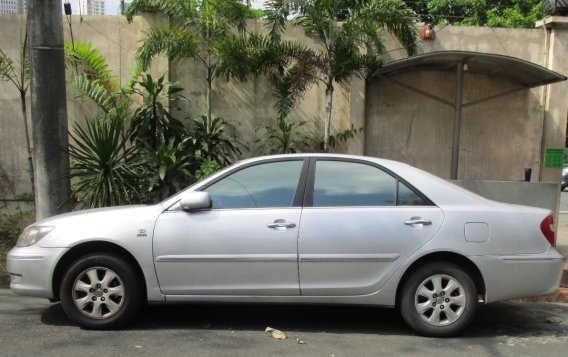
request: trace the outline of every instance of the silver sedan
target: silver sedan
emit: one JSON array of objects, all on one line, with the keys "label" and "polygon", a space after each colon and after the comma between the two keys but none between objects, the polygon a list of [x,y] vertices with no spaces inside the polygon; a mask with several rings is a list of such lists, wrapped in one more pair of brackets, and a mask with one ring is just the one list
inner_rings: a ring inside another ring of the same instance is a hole
[{"label": "silver sedan", "polygon": [[132,320],[145,302],[248,302],[360,304],[399,308],[403,318],[419,335],[448,336],[461,332],[473,319],[478,304],[552,292],[559,285],[564,258],[554,249],[553,221],[551,211],[490,201],[423,171],[398,162],[358,156],[303,154],[264,157],[242,161],[196,184],[157,205],[96,209],[61,215],[36,223],[25,230],[7,258],[12,290],[19,294],[59,300],[68,317],[83,327],[98,329],[119,327]]}]

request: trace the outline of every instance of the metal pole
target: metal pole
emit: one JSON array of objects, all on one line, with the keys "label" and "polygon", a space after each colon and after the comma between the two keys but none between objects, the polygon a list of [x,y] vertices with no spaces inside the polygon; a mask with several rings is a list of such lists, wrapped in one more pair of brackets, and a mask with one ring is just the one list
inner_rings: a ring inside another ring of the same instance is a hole
[{"label": "metal pole", "polygon": [[63,41],[62,14],[62,0],[29,0],[28,5],[28,19],[30,34],[30,55],[31,113],[36,167],[36,219],[40,220],[56,214],[71,211],[68,145],[68,133],[64,58]]},{"label": "metal pole", "polygon": [[454,121],[453,142],[452,151],[451,174],[451,179],[456,180],[458,177],[458,165],[459,159],[460,139],[461,123],[463,88],[463,77],[464,65],[462,61],[457,64],[456,95],[454,105]]}]

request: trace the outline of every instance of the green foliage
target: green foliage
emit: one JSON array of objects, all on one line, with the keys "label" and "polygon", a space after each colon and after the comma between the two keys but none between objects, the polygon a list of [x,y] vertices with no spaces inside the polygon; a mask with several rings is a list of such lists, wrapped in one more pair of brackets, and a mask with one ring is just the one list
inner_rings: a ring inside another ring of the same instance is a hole
[{"label": "green foliage", "polygon": [[435,23],[448,23],[456,25],[520,28],[533,28],[537,20],[542,19],[542,14],[543,0],[413,0],[411,1],[405,1],[409,7],[413,8],[421,17],[423,21]]},{"label": "green foliage", "polygon": [[32,192],[26,192],[19,194],[14,197],[16,200],[29,201],[33,201],[34,199]]},{"label": "green foliage", "polygon": [[28,153],[29,169],[29,175],[32,193],[34,189],[33,183],[34,181],[34,173],[32,157],[31,158],[32,147],[30,133],[28,125],[26,97],[30,82],[30,67],[27,42],[27,28],[26,28],[19,54],[19,58],[15,60],[10,57],[0,48],[0,80],[12,83],[19,93],[20,98],[21,118],[24,127],[26,138],[26,152]]},{"label": "green foliage", "polygon": [[144,163],[141,157],[139,148],[135,146],[128,146],[134,132],[125,126],[125,122],[119,118],[100,117],[102,118],[86,119],[85,129],[75,122],[71,135],[72,141],[69,148],[69,154],[71,161],[71,176],[78,181],[71,186],[73,194],[85,207],[90,208],[136,203],[141,201],[140,191],[145,177]]},{"label": "green foliage", "polygon": [[185,153],[190,139],[189,136],[179,140],[174,137],[167,139],[162,135],[159,139],[159,147],[153,148],[142,140],[137,143],[142,146],[152,173],[148,187],[148,192],[151,192],[154,200],[162,200],[173,194],[186,186],[193,180],[193,175],[190,173],[191,157]]},{"label": "green foliage", "polygon": [[207,131],[211,130],[212,120],[211,86],[217,75],[218,58],[217,57],[218,47],[233,29],[243,32],[246,27],[246,19],[251,17],[251,11],[247,5],[238,0],[133,0],[126,11],[127,20],[131,22],[134,15],[143,11],[153,11],[162,13],[170,18],[169,26],[158,28],[152,28],[147,32],[146,37],[138,50],[137,58],[145,70],[150,64],[153,57],[160,55],[167,55],[170,59],[177,60],[191,59],[203,67],[206,73],[208,106],[207,111]]},{"label": "green foliage", "polygon": [[143,105],[136,109],[132,117],[132,125],[137,139],[147,142],[153,150],[157,150],[162,145],[161,141],[164,137],[166,141],[173,137],[179,137],[184,131],[183,124],[172,116],[162,102],[171,99],[184,98],[176,94],[184,90],[176,84],[164,83],[164,75],[155,80],[148,74],[138,83],[142,89],[133,89],[133,92],[141,96],[143,100]]},{"label": "green foliage", "polygon": [[[33,211],[22,211],[21,209],[17,208],[16,212],[11,214],[0,212],[0,251],[4,252],[9,249],[16,245],[17,240],[23,229],[23,228],[33,221]],[[2,261],[4,258],[2,255]]]},{"label": "green foliage", "polygon": [[[353,124],[351,124],[351,127],[342,131],[341,131],[334,135],[330,135],[329,142],[330,147],[333,148],[337,147],[338,145],[342,143],[346,143],[350,140],[352,139],[358,134],[363,132],[363,128],[355,128]],[[323,143],[320,144],[321,148],[323,149]]]},{"label": "green foliage", "polygon": [[[333,104],[334,82],[347,82],[354,74],[364,78],[380,66],[381,62],[380,54],[384,51],[383,38],[385,29],[394,35],[410,55],[416,53],[416,14],[400,0],[369,0],[363,1],[341,0],[312,0],[308,1],[272,0],[268,2],[268,24],[273,42],[281,42],[281,33],[286,25],[287,18],[292,14],[296,14],[292,21],[296,25],[303,27],[307,33],[312,34],[322,46],[324,50],[312,49],[312,55],[296,58],[296,73],[285,73],[291,75],[311,73],[305,67],[310,67],[315,80],[310,80],[304,89],[316,80],[324,83],[327,100],[326,117],[324,121],[324,151],[328,151]],[[291,102],[281,101],[284,110]],[[368,52],[362,52],[361,47],[366,47]],[[293,70],[293,65],[285,67]]]},{"label": "green foliage", "polygon": [[0,80],[10,82],[20,91],[26,91],[29,86],[29,60],[25,46],[27,45],[24,40],[23,48],[18,59],[19,64],[17,66],[14,60],[10,57],[0,48]]},{"label": "green foliage", "polygon": [[220,167],[228,166],[237,154],[242,154],[237,145],[237,140],[235,136],[230,136],[226,129],[233,130],[235,128],[222,118],[213,118],[209,132],[207,129],[207,117],[203,114],[200,119],[194,120],[190,133],[193,150],[193,155],[196,161],[196,165],[200,170],[212,166],[208,164],[202,167],[203,162],[212,161]]},{"label": "green foliage", "polygon": [[111,72],[105,59],[97,49],[92,48],[92,44],[75,42],[65,41],[65,59],[67,68],[72,72],[76,72],[71,77],[68,82],[80,95],[81,97],[89,100],[96,104],[104,113],[117,117],[125,117],[130,107],[130,95],[133,87],[141,73],[141,66],[135,66],[132,73],[131,78],[127,86],[120,88],[118,79]]},{"label": "green foliage", "polygon": [[[166,83],[163,76],[155,80],[148,73],[140,78],[142,64],[136,66],[127,87],[118,87],[116,79],[109,70],[102,55],[89,45],[67,43],[68,63],[75,74],[69,82],[79,91],[82,97],[97,103],[102,110],[102,115],[86,121],[85,126],[75,125],[71,134],[73,141],[70,145],[71,174],[74,179],[73,194],[86,207],[98,207],[160,200],[193,182],[229,164],[240,151],[236,145],[236,139],[228,134],[227,128],[234,129],[224,119],[216,118],[208,128],[206,116],[194,121],[189,131],[172,115],[170,107],[164,104],[187,99],[179,94],[183,89],[175,83]],[[135,106],[139,101],[132,100],[134,96],[140,96],[142,105]]]},{"label": "green foliage", "polygon": [[264,127],[264,135],[262,139],[262,143],[259,150],[265,154],[280,154],[297,153],[309,151],[312,140],[301,131],[302,127],[306,123],[302,121],[297,123],[291,122],[281,119],[275,127],[268,126]]},{"label": "green foliage", "polygon": [[201,161],[199,169],[196,171],[195,175],[195,179],[200,180],[208,176],[209,176],[217,171],[221,168],[217,162],[216,162],[212,159],[208,157]]},{"label": "green foliage", "polygon": [[248,8],[246,17],[252,19],[260,19],[266,16],[266,11],[261,9]]}]

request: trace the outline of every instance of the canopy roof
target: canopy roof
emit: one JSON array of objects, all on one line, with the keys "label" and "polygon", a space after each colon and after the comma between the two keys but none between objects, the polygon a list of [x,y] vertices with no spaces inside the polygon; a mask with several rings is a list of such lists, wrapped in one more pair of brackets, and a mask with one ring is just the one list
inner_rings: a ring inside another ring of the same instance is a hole
[{"label": "canopy roof", "polygon": [[[533,63],[509,56],[477,52],[459,51],[444,51],[424,54],[411,57],[386,64],[372,75],[370,79],[377,78],[393,82],[409,90],[437,101],[454,108],[454,127],[452,153],[451,178],[457,180],[459,155],[462,108],[483,103],[492,100],[523,90],[566,80],[565,76]],[[398,74],[422,70],[430,70],[451,71],[456,73],[455,98],[453,102],[435,95],[429,92],[394,78]],[[515,84],[512,89],[464,103],[463,98],[463,91],[464,73],[474,73],[487,75],[493,78],[509,81]]]},{"label": "canopy roof", "polygon": [[463,69],[470,73],[476,73],[483,74],[517,83],[529,88],[540,86],[566,80],[567,77],[558,73],[536,64],[521,59],[508,56],[478,52],[460,51],[441,51],[419,55],[388,63],[374,73],[371,78],[379,76],[390,77],[400,73],[412,71],[425,70],[445,70],[454,71],[457,63],[462,63],[468,66]]}]

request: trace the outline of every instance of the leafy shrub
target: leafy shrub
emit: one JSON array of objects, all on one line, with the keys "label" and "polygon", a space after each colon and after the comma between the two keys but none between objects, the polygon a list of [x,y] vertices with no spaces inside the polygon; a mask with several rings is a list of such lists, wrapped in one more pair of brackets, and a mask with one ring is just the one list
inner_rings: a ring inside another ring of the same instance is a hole
[{"label": "leafy shrub", "polygon": [[287,121],[284,119],[279,119],[276,127],[268,126],[264,127],[264,135],[260,147],[260,151],[266,154],[275,154],[298,153],[308,151],[312,142],[310,138],[299,133],[298,132],[305,123],[304,121],[296,123]]},{"label": "leafy shrub", "polygon": [[79,180],[72,185],[72,191],[75,197],[86,207],[90,208],[135,203],[141,202],[140,190],[144,179],[144,166],[138,146],[130,146],[129,142],[132,137],[132,130],[124,126],[124,121],[117,118],[103,118],[88,119],[84,129],[75,122],[71,136],[74,142],[70,143],[69,152],[71,163],[71,176]]},{"label": "leafy shrub", "polygon": [[11,214],[0,212],[0,271],[4,271],[5,256],[8,250],[15,246],[17,240],[23,229],[26,226],[34,220],[34,215],[32,211],[22,211],[18,208],[16,212]]}]

